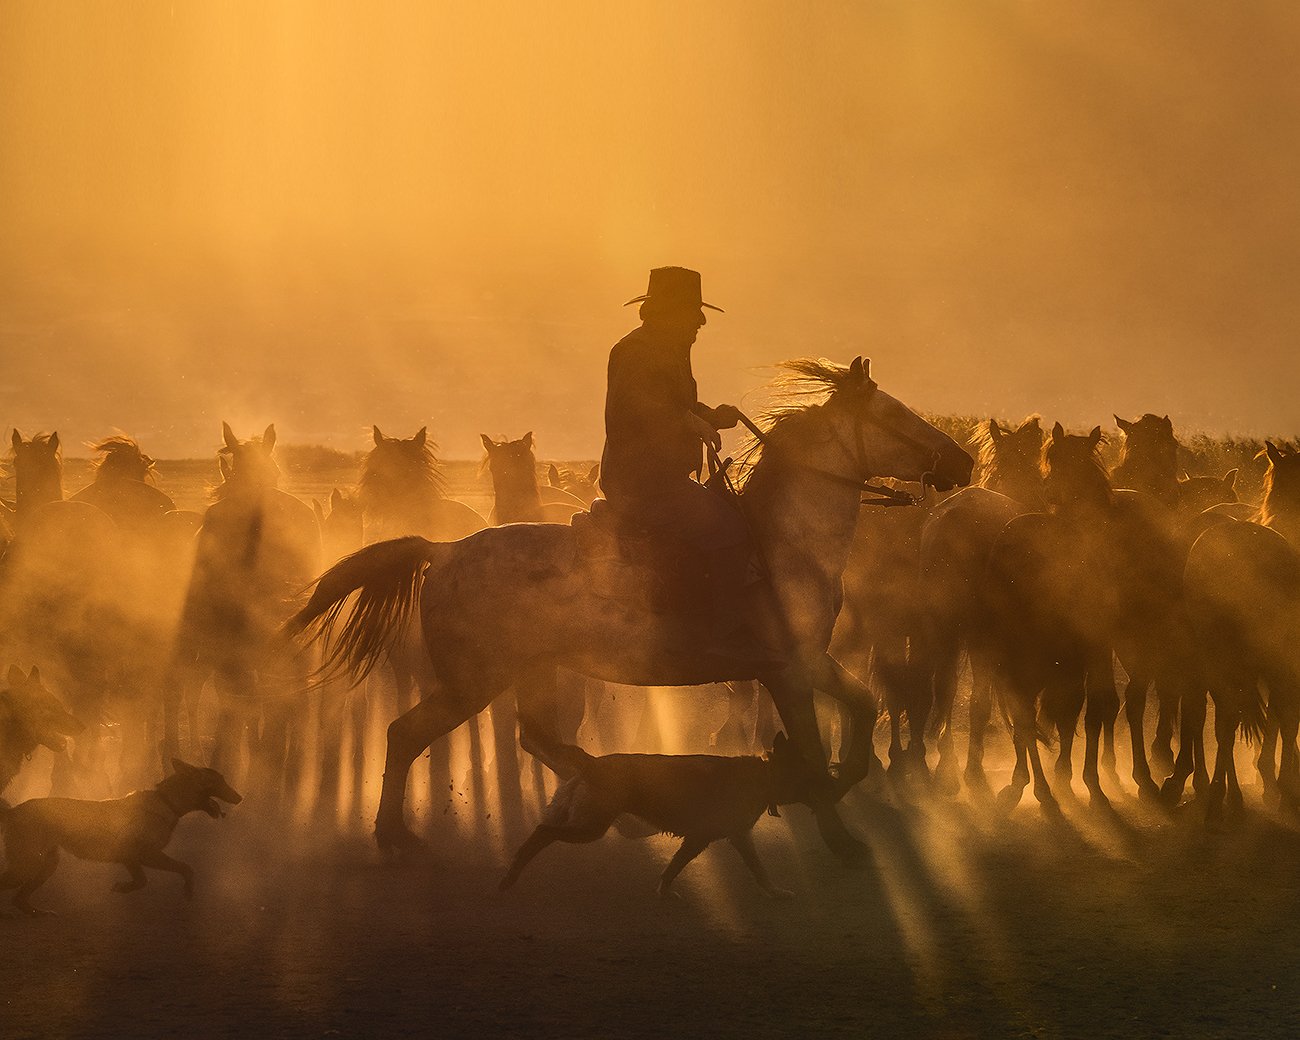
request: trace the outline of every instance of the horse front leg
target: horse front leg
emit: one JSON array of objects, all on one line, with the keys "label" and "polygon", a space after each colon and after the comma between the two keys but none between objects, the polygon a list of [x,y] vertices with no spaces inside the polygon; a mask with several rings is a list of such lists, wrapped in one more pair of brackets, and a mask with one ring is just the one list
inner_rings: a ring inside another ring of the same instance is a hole
[{"label": "horse front leg", "polygon": [[840,796],[870,774],[872,768],[881,770],[881,764],[874,751],[873,737],[878,714],[877,701],[869,687],[828,653],[824,655],[813,678],[814,686],[839,702],[846,725],[842,736],[840,760],[837,781]]},{"label": "horse front leg", "polygon": [[1124,708],[1129,731],[1132,755],[1132,779],[1137,785],[1140,801],[1154,801],[1159,799],[1159,790],[1153,779],[1144,741],[1144,721],[1148,696],[1152,683],[1151,677],[1135,670],[1131,675],[1125,691]]},{"label": "horse front leg", "polygon": [[812,678],[804,669],[796,665],[775,676],[760,677],[760,681],[768,688],[791,742],[804,759],[814,793],[809,802],[815,816],[821,836],[830,850],[846,865],[862,865],[868,858],[866,846],[847,829],[837,811],[838,785],[829,777],[825,751],[822,745],[814,705]]},{"label": "horse front leg", "polygon": [[1111,652],[1109,648],[1095,654],[1087,670],[1085,686],[1086,694],[1085,728],[1086,740],[1083,779],[1090,793],[1093,808],[1109,809],[1110,803],[1101,786],[1098,767],[1102,733],[1107,725],[1113,728],[1119,709],[1119,696],[1116,688],[1114,666]]}]

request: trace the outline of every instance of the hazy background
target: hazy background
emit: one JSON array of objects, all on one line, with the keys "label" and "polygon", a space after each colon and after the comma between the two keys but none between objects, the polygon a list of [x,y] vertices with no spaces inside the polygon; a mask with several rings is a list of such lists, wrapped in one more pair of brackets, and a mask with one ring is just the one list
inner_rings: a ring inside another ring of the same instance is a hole
[{"label": "hazy background", "polygon": [[791,354],[868,355],[886,388],[928,412],[1043,413],[1079,426],[1152,409],[1208,431],[1295,433],[1300,257],[1300,6],[1292,3],[573,3],[7,3],[0,21],[0,425],[60,430],[68,444],[123,426],[157,455],[209,454],[226,417],[243,436],[275,420],[283,440],[362,448],[370,422],[404,435],[426,422],[448,456],[478,456],[477,434],[536,432],[542,457],[594,456],[599,451],[605,354],[636,317],[619,304],[642,291],[648,267],[675,262],[702,269],[707,298],[728,309],[705,329],[695,357],[703,397],[735,400],[767,377],[761,366]]}]

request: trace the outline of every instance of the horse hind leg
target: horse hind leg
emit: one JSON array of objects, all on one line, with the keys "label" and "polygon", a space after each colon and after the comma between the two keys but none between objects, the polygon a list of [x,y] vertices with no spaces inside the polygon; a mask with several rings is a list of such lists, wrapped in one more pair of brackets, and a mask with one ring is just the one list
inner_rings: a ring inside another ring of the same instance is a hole
[{"label": "horse hind leg", "polygon": [[454,696],[451,690],[444,688],[422,700],[388,726],[385,767],[379,808],[375,825],[376,840],[381,850],[395,852],[421,850],[425,845],[405,823],[404,810],[407,781],[411,765],[431,744],[472,717],[484,706],[486,699]]}]

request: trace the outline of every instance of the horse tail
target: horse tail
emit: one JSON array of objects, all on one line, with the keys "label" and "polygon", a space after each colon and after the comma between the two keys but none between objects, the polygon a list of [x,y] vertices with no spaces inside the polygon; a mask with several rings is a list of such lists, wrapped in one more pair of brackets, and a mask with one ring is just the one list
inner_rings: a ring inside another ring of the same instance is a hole
[{"label": "horse tail", "polygon": [[1246,745],[1253,745],[1262,741],[1270,708],[1266,705],[1259,681],[1253,681],[1248,683],[1243,691],[1243,699],[1240,709],[1240,729],[1243,741]]},{"label": "horse tail", "polygon": [[448,546],[413,536],[377,543],[345,557],[319,577],[308,603],[285,624],[283,632],[288,638],[305,643],[321,641],[324,659],[316,674],[321,682],[346,675],[354,684],[360,682],[385,660],[395,640],[407,630],[418,609],[420,596],[429,570]]}]

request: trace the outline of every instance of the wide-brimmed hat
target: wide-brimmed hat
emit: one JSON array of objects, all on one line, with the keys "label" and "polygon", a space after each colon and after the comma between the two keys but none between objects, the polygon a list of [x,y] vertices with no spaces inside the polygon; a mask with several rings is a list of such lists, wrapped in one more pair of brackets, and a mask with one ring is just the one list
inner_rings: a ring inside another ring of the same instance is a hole
[{"label": "wide-brimmed hat", "polygon": [[722,308],[702,301],[701,273],[682,267],[664,267],[650,270],[648,288],[645,294],[628,301],[624,306],[653,300],[657,303],[689,309],[708,308],[723,313]]}]

